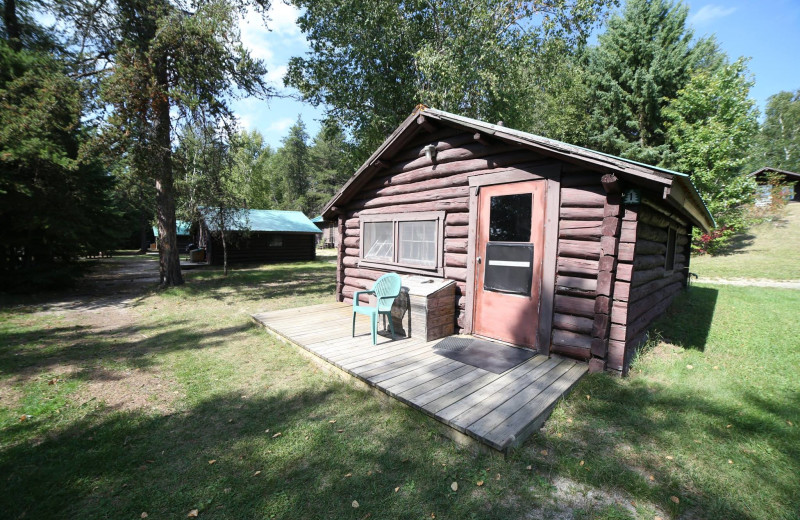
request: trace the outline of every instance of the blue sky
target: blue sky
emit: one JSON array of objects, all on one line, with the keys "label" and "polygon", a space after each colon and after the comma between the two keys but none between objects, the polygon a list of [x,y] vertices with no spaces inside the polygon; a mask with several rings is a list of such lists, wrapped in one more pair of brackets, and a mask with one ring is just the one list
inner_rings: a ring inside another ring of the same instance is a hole
[{"label": "blue sky", "polygon": [[[744,0],[708,2],[693,0],[685,3],[690,7],[689,20],[697,37],[715,34],[723,50],[734,59],[740,56],[750,57],[749,68],[756,81],[751,94],[762,113],[768,97],[782,90],[800,90],[800,0]],[[270,31],[266,31],[259,16],[251,16],[242,22],[242,38],[253,54],[266,62],[269,71],[268,80],[288,95],[294,92],[283,87],[282,78],[290,57],[303,55],[309,50],[305,40],[295,22],[299,11],[276,0],[271,13]],[[313,136],[318,132],[323,111],[301,102],[288,99],[274,99],[268,102],[253,99],[235,101],[234,107],[244,128],[260,130],[269,145],[277,147],[291,125],[300,114],[306,124],[309,135]],[[414,102],[409,101],[409,113]]]}]

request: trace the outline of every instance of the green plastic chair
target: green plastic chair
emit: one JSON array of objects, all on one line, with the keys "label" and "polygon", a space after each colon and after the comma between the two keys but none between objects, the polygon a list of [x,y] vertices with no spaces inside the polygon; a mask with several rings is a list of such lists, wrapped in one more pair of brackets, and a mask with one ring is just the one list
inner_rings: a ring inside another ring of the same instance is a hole
[{"label": "green plastic chair", "polygon": [[[377,342],[377,323],[379,315],[387,315],[393,341],[395,338],[393,324],[391,317],[391,309],[394,301],[400,293],[401,287],[401,277],[395,273],[389,273],[380,277],[373,285],[371,290],[363,291],[355,291],[353,299],[353,324],[352,335],[355,336],[355,322],[357,313],[370,316],[371,324],[372,342],[374,346]],[[377,300],[377,304],[375,307],[359,304],[359,296],[362,294],[372,294],[376,296]]]}]

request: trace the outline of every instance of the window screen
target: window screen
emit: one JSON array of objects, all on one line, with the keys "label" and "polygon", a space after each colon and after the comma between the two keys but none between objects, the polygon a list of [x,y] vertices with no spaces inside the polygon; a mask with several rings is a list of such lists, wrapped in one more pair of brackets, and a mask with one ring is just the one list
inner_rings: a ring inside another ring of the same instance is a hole
[{"label": "window screen", "polygon": [[391,261],[393,260],[394,252],[393,222],[368,222],[364,224],[364,259]]},{"label": "window screen", "polygon": [[437,225],[436,221],[410,221],[408,222],[399,222],[399,262],[424,266],[436,266],[436,237]]},{"label": "window screen", "polygon": [[532,200],[532,193],[498,196],[491,197],[490,206],[489,240],[493,241],[516,242],[530,242],[531,234]]},{"label": "window screen", "polygon": [[283,243],[282,236],[280,235],[271,235],[268,243],[269,247],[282,247]]}]

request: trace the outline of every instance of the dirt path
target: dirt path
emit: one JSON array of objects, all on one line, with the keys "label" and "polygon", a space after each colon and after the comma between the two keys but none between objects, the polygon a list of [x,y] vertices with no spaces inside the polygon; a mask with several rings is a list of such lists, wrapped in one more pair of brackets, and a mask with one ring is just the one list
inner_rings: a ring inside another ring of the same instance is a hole
[{"label": "dirt path", "polygon": [[800,290],[800,280],[779,281],[760,278],[735,278],[729,279],[709,277],[701,277],[694,281],[700,283],[753,287],[783,288]]},{"label": "dirt path", "polygon": [[[60,378],[79,377],[87,383],[76,400],[93,400],[104,403],[107,408],[124,410],[149,407],[162,411],[169,410],[171,399],[164,396],[166,390],[171,388],[173,382],[153,364],[143,367],[132,366],[129,359],[135,359],[145,350],[144,345],[148,338],[147,328],[142,326],[142,311],[147,310],[146,298],[158,281],[158,263],[151,258],[130,256],[98,260],[98,265],[71,290],[49,295],[30,305],[32,311],[27,319],[47,322],[41,343],[54,350],[52,355],[36,358],[37,362],[18,371],[10,378],[0,383],[0,396],[9,397],[15,387],[42,376]],[[11,347],[30,349],[31,339],[27,339]]]}]

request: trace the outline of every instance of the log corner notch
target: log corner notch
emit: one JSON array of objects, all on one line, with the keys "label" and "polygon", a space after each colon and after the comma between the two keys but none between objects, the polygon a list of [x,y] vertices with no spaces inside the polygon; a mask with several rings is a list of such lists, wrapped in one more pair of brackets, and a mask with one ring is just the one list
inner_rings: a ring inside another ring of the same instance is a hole
[{"label": "log corner notch", "polygon": [[600,179],[606,194],[606,198],[604,202],[603,221],[601,232],[601,250],[596,291],[595,312],[592,330],[591,357],[589,364],[589,369],[592,373],[601,372],[606,369],[613,297],[619,240],[621,227],[620,215],[621,205],[621,189],[617,177],[612,174],[606,174]]}]

